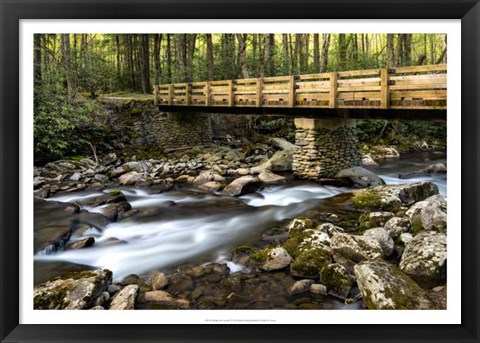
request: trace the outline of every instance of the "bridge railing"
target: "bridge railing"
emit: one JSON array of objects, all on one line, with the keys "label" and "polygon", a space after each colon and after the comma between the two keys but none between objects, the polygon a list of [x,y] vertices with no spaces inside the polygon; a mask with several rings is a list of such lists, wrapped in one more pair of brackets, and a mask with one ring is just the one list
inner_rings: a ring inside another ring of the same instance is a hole
[{"label": "bridge railing", "polygon": [[292,107],[337,108],[426,109],[446,109],[447,103],[447,65],[408,66],[389,69],[376,69],[300,75],[200,82],[159,85],[154,85],[154,101],[156,105],[169,106],[212,106],[235,107]]}]

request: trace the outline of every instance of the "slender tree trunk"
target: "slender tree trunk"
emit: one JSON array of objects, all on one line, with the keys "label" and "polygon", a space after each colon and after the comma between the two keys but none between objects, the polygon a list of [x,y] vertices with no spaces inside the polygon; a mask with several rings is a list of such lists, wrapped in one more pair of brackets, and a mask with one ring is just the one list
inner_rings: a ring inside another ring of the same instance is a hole
[{"label": "slender tree trunk", "polygon": [[447,47],[445,46],[436,62],[436,64],[441,64],[444,59],[446,55],[447,49]]},{"label": "slender tree trunk", "polygon": [[405,37],[405,34],[398,34],[397,37],[397,42],[395,52],[395,56],[396,64],[397,66],[401,66],[404,65],[404,61],[403,58],[404,54],[403,50]]},{"label": "slender tree trunk", "polygon": [[404,65],[409,66],[411,65],[411,60],[412,40],[412,34],[406,34],[404,35],[403,48],[403,61]]},{"label": "slender tree trunk", "polygon": [[215,79],[214,66],[214,61],[213,46],[212,35],[210,34],[206,34],[207,55],[207,60],[208,76],[208,80],[211,81]]},{"label": "slender tree trunk", "polygon": [[313,63],[315,72],[318,72],[320,69],[320,57],[319,38],[319,34],[314,34],[313,37],[314,48],[313,57]]},{"label": "slender tree trunk", "polygon": [[155,78],[154,78],[156,86],[160,84],[161,74],[161,67],[160,58],[161,48],[162,34],[155,34],[154,37],[154,50],[153,54],[154,60]]},{"label": "slender tree trunk", "polygon": [[339,59],[340,69],[342,70],[346,70],[347,58],[347,47],[345,34],[339,34],[338,36],[339,50]]},{"label": "slender tree trunk", "polygon": [[150,70],[149,47],[149,35],[147,34],[142,34],[141,37],[141,56],[142,64],[141,62],[142,68],[142,86],[144,94],[150,93],[151,88],[150,85]]},{"label": "slender tree trunk", "polygon": [[321,73],[326,72],[328,64],[328,53],[330,44],[330,40],[331,34],[323,34],[322,53],[321,58],[320,71]]},{"label": "slender tree trunk", "polygon": [[246,39],[247,35],[245,34],[236,34],[237,39],[239,44],[239,49],[240,61],[242,73],[243,78],[249,78],[249,74],[248,69],[246,54]]},{"label": "slender tree trunk", "polygon": [[193,75],[194,65],[193,65],[195,49],[196,41],[196,34],[187,34],[186,37],[187,53],[186,57],[187,57],[186,61],[187,73],[187,81],[192,83],[193,79]]},{"label": "slender tree trunk", "polygon": [[434,34],[430,34],[429,40],[430,46],[430,63],[433,64],[435,63],[435,49],[434,38]]},{"label": "slender tree trunk", "polygon": [[186,65],[186,54],[187,56],[186,48],[186,35],[184,34],[175,34],[175,42],[176,60],[177,70],[179,71],[180,75],[180,82],[186,82],[187,80]]},{"label": "slender tree trunk", "polygon": [[172,64],[172,60],[171,41],[171,34],[167,34],[167,47],[166,51],[167,69],[167,78],[168,83],[171,83],[172,81],[172,69],[171,71]]},{"label": "slender tree trunk", "polygon": [[34,82],[35,86],[37,86],[41,84],[42,80],[42,35],[40,34],[34,34]]},{"label": "slender tree trunk", "polygon": [[116,51],[116,61],[117,77],[120,78],[121,76],[121,60],[120,39],[120,35],[118,34],[115,35]]},{"label": "slender tree trunk", "polygon": [[386,45],[387,55],[388,67],[391,68],[395,67],[396,63],[395,62],[394,43],[394,35],[392,34],[387,34],[387,40]]},{"label": "slender tree trunk", "polygon": [[71,93],[75,87],[72,72],[71,59],[70,52],[71,54],[70,47],[70,35],[68,34],[62,34],[61,37],[62,38],[61,42],[61,46],[63,63],[63,67],[65,71],[65,77],[66,75],[65,84],[68,92]]}]

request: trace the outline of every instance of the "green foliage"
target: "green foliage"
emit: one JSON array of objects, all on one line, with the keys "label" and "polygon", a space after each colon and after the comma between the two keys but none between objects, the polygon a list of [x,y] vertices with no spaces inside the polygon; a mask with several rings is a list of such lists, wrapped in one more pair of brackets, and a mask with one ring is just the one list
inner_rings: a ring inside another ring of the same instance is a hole
[{"label": "green foliage", "polygon": [[34,141],[35,163],[42,163],[61,158],[66,155],[77,155],[91,152],[88,143],[97,137],[102,135],[96,121],[99,117],[97,105],[90,100],[80,99],[76,99],[69,95],[64,86],[62,75],[58,74],[45,74],[43,80],[42,84],[35,87],[34,94]]}]

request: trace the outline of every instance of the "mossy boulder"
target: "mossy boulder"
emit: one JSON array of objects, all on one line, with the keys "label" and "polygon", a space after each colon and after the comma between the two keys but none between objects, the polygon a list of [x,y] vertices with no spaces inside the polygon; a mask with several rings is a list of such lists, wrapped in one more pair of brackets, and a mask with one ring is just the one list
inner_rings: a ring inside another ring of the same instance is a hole
[{"label": "mossy boulder", "polygon": [[394,215],[392,212],[382,211],[377,212],[367,212],[363,214],[359,218],[359,227],[362,231],[373,228],[379,227],[383,227],[388,220],[394,217]]},{"label": "mossy boulder", "polygon": [[423,287],[428,288],[443,284],[445,283],[446,279],[447,253],[447,240],[446,235],[432,231],[424,231],[415,236],[411,241],[407,243],[399,265],[401,270],[408,275]]},{"label": "mossy boulder", "polygon": [[310,249],[300,251],[294,261],[290,266],[290,270],[291,274],[297,277],[313,278],[317,278],[322,268],[332,262],[332,259],[329,246],[322,245],[317,247]]},{"label": "mossy boulder", "polygon": [[280,247],[275,247],[277,248],[270,249],[266,257],[265,263],[260,268],[266,271],[271,271],[283,269],[287,267],[292,263],[293,259],[284,248]]},{"label": "mossy boulder", "polygon": [[417,231],[424,230],[433,230],[441,232],[446,232],[447,226],[447,204],[445,198],[441,195],[435,195],[414,204],[405,214],[407,218],[409,218],[412,225]]},{"label": "mossy boulder", "polygon": [[361,209],[381,210],[388,211],[394,211],[403,206],[409,206],[419,201],[421,201],[431,196],[439,194],[439,191],[437,186],[431,182],[420,182],[418,183],[414,183],[399,185],[393,185],[381,186],[363,190],[355,191],[352,196],[351,201],[354,207]]},{"label": "mossy boulder", "polygon": [[138,295],[139,290],[139,286],[135,284],[131,284],[126,286],[121,290],[113,297],[109,307],[110,310],[133,310],[135,307],[135,301]]},{"label": "mossy boulder", "polygon": [[403,233],[405,233],[409,232],[411,228],[411,224],[409,219],[407,218],[393,217],[386,222],[383,229],[387,230],[392,238],[395,239],[399,238]]},{"label": "mossy boulder", "polygon": [[327,287],[329,294],[342,298],[346,298],[349,296],[352,285],[352,279],[347,269],[342,265],[337,263],[333,263],[323,267],[320,273],[320,282]]},{"label": "mossy boulder", "polygon": [[382,260],[376,260],[374,261],[367,261],[357,264],[354,269],[358,286],[361,292],[364,305],[370,309],[430,309],[434,307],[423,289],[394,265]]},{"label": "mossy boulder", "polygon": [[92,307],[96,299],[105,291],[112,280],[112,275],[111,271],[105,269],[103,270],[89,270],[78,272],[68,273],[41,284],[34,288],[34,309],[86,309]]},{"label": "mossy boulder", "polygon": [[379,245],[382,251],[384,256],[387,257],[391,255],[394,251],[395,246],[394,242],[389,233],[385,229],[381,227],[369,229],[363,233],[362,238],[370,244],[368,245],[374,246]]},{"label": "mossy boulder", "polygon": [[333,234],[331,241],[331,249],[333,253],[346,257],[346,258],[355,262],[360,262],[366,260],[371,260],[380,259],[384,256],[383,251],[379,243],[374,240],[363,238],[365,237],[341,233]]}]

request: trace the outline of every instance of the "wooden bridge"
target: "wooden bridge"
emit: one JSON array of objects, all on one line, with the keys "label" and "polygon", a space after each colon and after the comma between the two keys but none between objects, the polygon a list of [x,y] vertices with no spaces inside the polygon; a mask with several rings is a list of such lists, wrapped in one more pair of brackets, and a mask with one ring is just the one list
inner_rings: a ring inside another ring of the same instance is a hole
[{"label": "wooden bridge", "polygon": [[410,119],[445,119],[447,103],[447,66],[444,64],[407,67],[399,67],[391,69],[375,69],[286,76],[171,84],[154,86],[154,104],[166,111],[197,111],[218,113],[281,114],[312,117],[318,117],[324,115],[332,117]]}]

